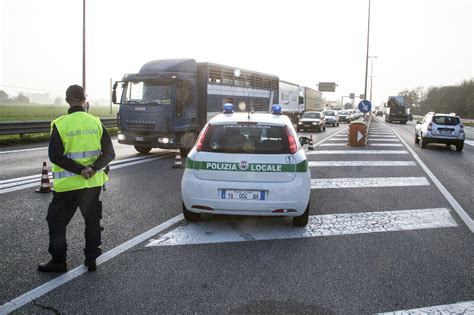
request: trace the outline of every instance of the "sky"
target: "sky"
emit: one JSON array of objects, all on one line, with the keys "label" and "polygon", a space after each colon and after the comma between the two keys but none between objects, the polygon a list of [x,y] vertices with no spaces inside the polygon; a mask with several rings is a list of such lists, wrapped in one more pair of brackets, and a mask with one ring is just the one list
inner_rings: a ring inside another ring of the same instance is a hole
[{"label": "sky", "polygon": [[[189,58],[277,75],[283,80],[314,88],[318,82],[337,82],[336,93],[324,93],[325,99],[334,100],[351,93],[364,94],[367,39],[368,0],[241,0],[237,1],[215,0],[94,0],[86,0],[86,77],[87,93],[90,99],[109,98],[110,79],[119,81],[125,73],[137,72],[142,65],[150,60],[174,58]],[[379,104],[402,89],[457,84],[474,77],[473,0],[371,0],[370,41],[369,55],[378,57],[369,60],[369,76],[373,65],[373,104]],[[82,84],[82,0],[0,0],[0,89],[14,96],[19,92],[45,92],[64,97],[64,92],[70,84]],[[371,90],[369,77],[367,93]]]}]

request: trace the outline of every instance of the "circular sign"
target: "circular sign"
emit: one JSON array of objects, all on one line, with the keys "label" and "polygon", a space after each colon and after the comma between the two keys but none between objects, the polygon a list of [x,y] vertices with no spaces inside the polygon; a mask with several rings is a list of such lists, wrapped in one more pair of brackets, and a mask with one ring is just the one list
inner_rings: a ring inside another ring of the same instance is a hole
[{"label": "circular sign", "polygon": [[371,111],[371,103],[367,100],[363,100],[358,104],[358,108],[362,113],[366,113]]}]

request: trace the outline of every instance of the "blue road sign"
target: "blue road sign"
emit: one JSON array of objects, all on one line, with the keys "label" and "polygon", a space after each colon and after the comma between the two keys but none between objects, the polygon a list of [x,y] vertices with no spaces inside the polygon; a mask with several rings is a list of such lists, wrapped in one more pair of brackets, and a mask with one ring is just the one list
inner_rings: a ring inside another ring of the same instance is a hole
[{"label": "blue road sign", "polygon": [[358,108],[362,113],[366,113],[371,111],[371,103],[367,100],[363,100],[358,104]]}]

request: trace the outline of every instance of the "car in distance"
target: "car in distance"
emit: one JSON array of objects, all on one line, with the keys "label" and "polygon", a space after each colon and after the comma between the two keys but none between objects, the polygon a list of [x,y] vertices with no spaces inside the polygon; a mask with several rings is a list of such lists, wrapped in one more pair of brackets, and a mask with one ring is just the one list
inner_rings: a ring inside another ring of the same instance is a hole
[{"label": "car in distance", "polygon": [[303,113],[297,124],[297,131],[305,130],[307,131],[312,130],[325,131],[326,129],[326,118],[323,112],[319,112],[310,111]]},{"label": "car in distance", "polygon": [[337,126],[339,126],[339,116],[337,111],[335,110],[324,110],[323,113],[326,119],[326,125],[330,125],[334,127]]},{"label": "car in distance", "polygon": [[465,137],[464,127],[462,124],[460,117],[454,114],[444,114],[432,112],[428,112],[424,117],[422,121],[417,121],[415,128],[415,143],[419,144],[421,148],[426,148],[429,143],[440,143],[448,145],[455,145],[457,151],[462,151],[463,149]]},{"label": "car in distance", "polygon": [[350,123],[352,120],[351,115],[349,111],[339,111],[339,121],[342,122]]},{"label": "car in distance", "polygon": [[306,226],[308,222],[311,185],[311,177],[306,156],[302,144],[309,143],[309,138],[301,137],[299,142],[291,120],[286,116],[281,114],[281,107],[273,105],[274,114],[254,113],[234,113],[232,104],[225,104],[223,113],[214,117],[204,126],[194,146],[188,155],[181,185],[184,218],[189,221],[198,221],[202,213],[209,214],[267,216],[285,216],[292,217],[294,226]]}]

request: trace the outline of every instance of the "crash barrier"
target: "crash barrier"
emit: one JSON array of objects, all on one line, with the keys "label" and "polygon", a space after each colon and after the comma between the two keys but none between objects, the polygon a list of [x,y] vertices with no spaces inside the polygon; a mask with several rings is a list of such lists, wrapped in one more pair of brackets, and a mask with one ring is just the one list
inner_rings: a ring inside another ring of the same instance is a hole
[{"label": "crash barrier", "polygon": [[[17,135],[17,134],[21,136],[25,134],[40,133],[45,133],[50,132],[51,125],[51,121],[43,120],[45,121],[14,121],[0,122],[0,135]],[[117,118],[101,118],[101,121],[105,128],[110,128],[117,127]]]},{"label": "crash barrier", "polygon": [[51,185],[49,178],[47,166],[46,162],[43,162],[42,171],[41,181],[39,189],[36,189],[35,192],[40,193],[48,193],[52,192]]},{"label": "crash barrier", "polygon": [[368,127],[366,123],[358,121],[354,122],[353,122],[349,125],[348,144],[349,146],[354,147],[362,147],[366,146],[367,139]]}]

